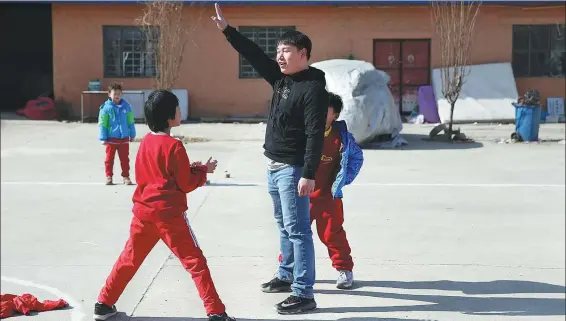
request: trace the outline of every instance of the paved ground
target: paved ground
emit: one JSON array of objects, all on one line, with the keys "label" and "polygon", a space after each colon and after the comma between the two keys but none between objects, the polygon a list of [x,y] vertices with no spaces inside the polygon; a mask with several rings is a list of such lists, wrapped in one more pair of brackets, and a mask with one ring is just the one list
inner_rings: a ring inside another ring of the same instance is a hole
[{"label": "paved ground", "polygon": [[[231,314],[245,321],[298,320],[382,321],[419,320],[563,320],[565,313],[565,163],[564,146],[554,142],[539,144],[496,144],[496,140],[509,137],[512,126],[464,125],[466,133],[479,139],[479,144],[454,146],[423,142],[419,139],[431,126],[407,126],[404,132],[411,145],[395,150],[365,150],[366,162],[358,181],[345,189],[346,227],[353,250],[358,288],[351,291],[336,290],[333,285],[336,275],[317,239],[317,299],[320,309],[314,314],[282,318],[271,307],[285,295],[267,295],[258,291],[258,285],[272,276],[278,251],[277,234],[265,185],[261,143],[264,129],[263,125],[194,125],[182,126],[174,133],[189,136],[210,138],[211,142],[186,144],[190,158],[205,160],[210,154],[219,159],[219,172],[211,177],[213,184],[197,191],[189,196],[190,215],[199,241],[205,252],[219,291]],[[103,186],[103,149],[96,141],[96,126],[88,124],[3,120],[1,126],[1,293],[31,293],[42,299],[66,298],[75,308],[69,310],[40,313],[30,320],[76,321],[91,319],[93,302],[127,237],[133,186]],[[204,320],[204,312],[189,275],[160,243],[150,255],[118,303],[121,313],[117,320],[148,321]],[[564,139],[564,124],[542,126],[541,138],[557,140]],[[131,157],[135,156],[137,145],[132,144]],[[224,178],[224,170],[231,172],[232,178]]]}]

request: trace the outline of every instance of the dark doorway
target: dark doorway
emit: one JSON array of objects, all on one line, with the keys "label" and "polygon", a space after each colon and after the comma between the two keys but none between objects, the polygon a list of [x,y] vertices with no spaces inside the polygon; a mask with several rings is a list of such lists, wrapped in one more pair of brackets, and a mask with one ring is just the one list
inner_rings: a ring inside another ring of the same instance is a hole
[{"label": "dark doorway", "polygon": [[421,86],[430,84],[431,73],[430,64],[430,39],[376,39],[374,42],[374,66],[379,70],[386,72],[391,78],[389,84],[390,89],[392,93],[396,104],[402,114],[409,114],[417,106],[418,88]]},{"label": "dark doorway", "polygon": [[2,30],[2,44],[0,52],[0,89],[0,111],[14,111],[25,106],[26,102],[41,95],[47,95],[53,97],[53,65],[51,4],[1,3],[0,8],[0,30]]}]

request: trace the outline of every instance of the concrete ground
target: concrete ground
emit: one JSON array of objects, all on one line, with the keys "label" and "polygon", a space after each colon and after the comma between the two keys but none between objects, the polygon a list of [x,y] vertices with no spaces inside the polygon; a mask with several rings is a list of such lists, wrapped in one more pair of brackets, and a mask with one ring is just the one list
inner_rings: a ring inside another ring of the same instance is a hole
[{"label": "concrete ground", "polygon": [[[451,145],[421,141],[430,129],[430,125],[405,126],[404,136],[411,144],[395,150],[365,150],[365,164],[356,183],[345,189],[346,230],[352,247],[355,264],[356,288],[350,291],[337,290],[334,286],[336,276],[323,246],[316,239],[317,267],[316,297],[319,307],[315,313],[291,317],[278,316],[272,306],[286,296],[260,293],[258,286],[274,274],[278,249],[278,237],[265,184],[265,173],[262,155],[263,125],[193,124],[176,129],[174,134],[208,138],[210,142],[186,144],[191,160],[205,160],[212,155],[220,161],[217,173],[211,176],[211,184],[188,195],[190,216],[200,244],[207,258],[219,292],[230,313],[245,321],[298,320],[382,321],[419,320],[459,321],[464,320],[565,320],[565,146],[555,142],[564,138],[564,124],[543,125],[540,137],[550,141],[542,144],[499,144],[495,141],[508,138],[513,128],[508,125],[465,125],[464,132],[480,141],[475,144]],[[104,281],[127,239],[131,210],[132,186],[104,186],[103,147],[96,141],[97,125],[89,124],[1,120],[1,293],[31,293],[41,299],[65,298],[72,305],[71,309],[39,313],[30,320],[76,321],[91,319],[93,305]],[[115,320],[150,321],[204,320],[204,310],[188,274],[163,244],[157,244],[117,304],[121,312]],[[131,149],[132,164],[138,147],[134,142]],[[143,125],[137,125],[140,135],[147,131]],[[225,170],[232,175],[225,179]]]}]

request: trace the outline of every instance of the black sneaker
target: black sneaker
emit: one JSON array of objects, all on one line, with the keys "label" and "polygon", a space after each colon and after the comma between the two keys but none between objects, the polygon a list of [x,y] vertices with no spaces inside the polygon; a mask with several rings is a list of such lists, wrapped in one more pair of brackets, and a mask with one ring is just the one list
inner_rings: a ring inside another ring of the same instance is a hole
[{"label": "black sneaker", "polygon": [[291,282],[280,280],[277,277],[266,283],[261,284],[261,291],[268,293],[270,293],[291,292]]},{"label": "black sneaker", "polygon": [[284,315],[305,313],[316,309],[317,305],[314,299],[308,299],[299,297],[292,295],[285,300],[277,304],[275,307],[278,313]]},{"label": "black sneaker", "polygon": [[226,313],[225,313],[218,315],[219,314],[210,315],[208,316],[208,320],[211,321],[236,321],[236,319],[228,316]]},{"label": "black sneaker", "polygon": [[117,313],[117,310],[115,306],[111,307],[105,304],[98,302],[95,304],[94,313],[94,320],[99,321],[103,321],[107,320],[113,316]]}]

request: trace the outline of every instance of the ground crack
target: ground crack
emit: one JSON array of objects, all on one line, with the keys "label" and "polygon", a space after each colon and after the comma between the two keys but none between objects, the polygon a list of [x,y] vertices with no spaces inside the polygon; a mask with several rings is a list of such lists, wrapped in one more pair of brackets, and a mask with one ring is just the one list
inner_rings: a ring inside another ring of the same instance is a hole
[{"label": "ground crack", "polygon": [[168,261],[174,256],[171,252],[161,265],[153,277],[140,298],[140,299],[136,304],[128,317],[128,321],[129,319],[130,321],[138,307],[144,299],[147,293],[157,278],[160,273],[164,268],[167,262]]}]

